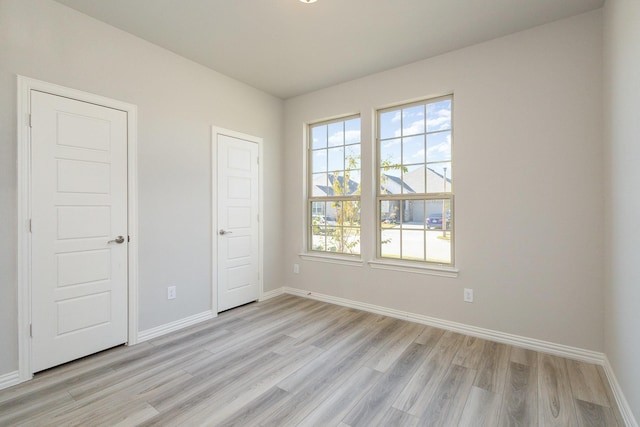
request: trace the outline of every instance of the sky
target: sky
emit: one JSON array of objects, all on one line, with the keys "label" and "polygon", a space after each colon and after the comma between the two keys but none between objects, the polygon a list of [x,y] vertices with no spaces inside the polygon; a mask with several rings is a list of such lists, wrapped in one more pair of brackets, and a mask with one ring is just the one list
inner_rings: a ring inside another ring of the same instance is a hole
[{"label": "sky", "polygon": [[[451,122],[452,100],[448,98],[425,104],[393,109],[379,113],[380,161],[388,165],[400,165],[404,166],[384,172],[400,177],[404,171],[410,172],[425,166],[442,176],[446,173],[447,180],[451,180],[452,172],[451,158],[452,154],[452,139]],[[359,116],[345,120],[316,126],[311,129],[312,149],[311,167],[315,183],[321,175],[336,171],[342,175],[347,169],[352,171],[351,179],[359,181],[361,124]]]}]

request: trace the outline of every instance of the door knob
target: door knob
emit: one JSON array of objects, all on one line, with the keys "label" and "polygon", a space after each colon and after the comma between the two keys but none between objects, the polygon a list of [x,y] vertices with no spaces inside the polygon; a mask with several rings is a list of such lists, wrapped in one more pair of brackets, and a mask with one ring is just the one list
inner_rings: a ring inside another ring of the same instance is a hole
[{"label": "door knob", "polygon": [[219,231],[219,235],[232,234],[232,232],[231,231],[227,231],[223,229],[222,229]]},{"label": "door knob", "polygon": [[113,243],[122,244],[125,240],[123,236],[118,236],[116,239],[112,240],[110,240],[107,242],[108,244]]}]

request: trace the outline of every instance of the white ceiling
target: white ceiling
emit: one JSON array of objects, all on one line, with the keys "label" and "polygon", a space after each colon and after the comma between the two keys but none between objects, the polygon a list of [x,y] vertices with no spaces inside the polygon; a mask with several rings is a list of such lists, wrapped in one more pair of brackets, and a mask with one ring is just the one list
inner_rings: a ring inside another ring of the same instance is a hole
[{"label": "white ceiling", "polygon": [[284,99],[349,80],[409,63],[601,7],[605,0],[320,0],[312,4],[304,4],[297,0],[56,0],[88,15],[131,33],[217,71]]}]

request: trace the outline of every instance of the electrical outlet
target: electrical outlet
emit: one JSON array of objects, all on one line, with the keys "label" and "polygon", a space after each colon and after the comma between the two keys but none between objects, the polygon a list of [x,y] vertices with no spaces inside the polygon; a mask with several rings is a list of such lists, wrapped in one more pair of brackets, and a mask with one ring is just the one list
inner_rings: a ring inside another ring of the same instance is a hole
[{"label": "electrical outlet", "polygon": [[299,264],[294,264],[293,267],[293,273],[295,274],[299,274],[300,271]]},{"label": "electrical outlet", "polygon": [[464,302],[467,302],[472,303],[473,301],[473,289],[466,288],[464,289],[463,298]]},{"label": "electrical outlet", "polygon": [[176,297],[176,286],[169,286],[167,289],[167,297],[169,300],[177,298]]}]

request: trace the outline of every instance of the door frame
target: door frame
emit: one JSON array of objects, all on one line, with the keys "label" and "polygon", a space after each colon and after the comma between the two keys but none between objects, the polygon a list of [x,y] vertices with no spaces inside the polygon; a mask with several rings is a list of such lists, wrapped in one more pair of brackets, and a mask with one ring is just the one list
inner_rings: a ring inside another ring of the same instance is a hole
[{"label": "door frame", "polygon": [[216,317],[218,310],[218,282],[217,278],[218,266],[218,238],[217,234],[218,226],[218,220],[217,216],[218,208],[217,188],[218,180],[218,169],[217,165],[218,157],[218,135],[224,135],[258,144],[258,175],[259,183],[258,196],[259,200],[258,243],[258,300],[262,300],[264,295],[263,280],[264,227],[262,225],[264,218],[264,178],[263,155],[263,138],[226,129],[216,126],[212,126],[212,139],[211,148],[212,170],[212,178],[211,197],[212,203],[211,208],[212,228],[211,232],[212,240],[212,263],[211,310]]},{"label": "door frame", "polygon": [[30,221],[31,213],[31,133],[30,120],[31,102],[30,92],[34,90],[123,111],[127,114],[127,191],[127,205],[128,235],[130,240],[128,244],[128,345],[136,344],[138,340],[138,202],[137,179],[138,170],[137,163],[137,106],[86,92],[18,75],[17,80],[17,143],[18,221],[18,250],[17,257],[18,273],[17,288],[18,310],[18,343],[19,383],[33,378],[31,340],[30,331],[32,302],[31,273],[32,269]]}]

